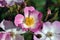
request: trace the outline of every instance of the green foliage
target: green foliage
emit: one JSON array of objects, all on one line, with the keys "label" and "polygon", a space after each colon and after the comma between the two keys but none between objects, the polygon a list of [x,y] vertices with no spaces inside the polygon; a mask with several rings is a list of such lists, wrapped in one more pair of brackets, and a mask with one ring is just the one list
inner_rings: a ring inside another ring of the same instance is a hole
[{"label": "green foliage", "polygon": [[60,0],[57,0],[58,5],[60,6]]},{"label": "green foliage", "polygon": [[33,0],[33,1],[35,4],[36,9],[40,11],[43,11],[44,9],[44,5],[45,7],[46,1],[44,0]]},{"label": "green foliage", "polygon": [[30,32],[28,32],[24,34],[24,36],[25,40],[33,40],[33,34]]}]

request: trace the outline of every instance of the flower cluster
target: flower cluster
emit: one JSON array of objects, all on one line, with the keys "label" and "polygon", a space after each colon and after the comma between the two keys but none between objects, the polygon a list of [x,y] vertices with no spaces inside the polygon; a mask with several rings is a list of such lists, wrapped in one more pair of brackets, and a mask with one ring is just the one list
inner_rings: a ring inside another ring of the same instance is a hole
[{"label": "flower cluster", "polygon": [[21,35],[19,35],[25,33],[25,31],[21,32],[23,31],[17,27],[17,29],[15,25],[12,25],[14,24],[10,21],[4,20],[0,23],[0,27],[5,31],[1,31],[0,34],[0,40],[24,40],[24,37]]},{"label": "flower cluster", "polygon": [[[42,12],[40,12],[33,7],[34,6],[28,6],[30,7],[26,7],[23,9],[24,15],[23,15],[19,13],[15,16],[14,23],[10,21],[4,19],[0,24],[0,28],[1,28],[5,31],[1,31],[0,34],[0,40],[24,40],[24,36],[20,34],[23,34],[27,32],[32,32],[33,36],[33,40],[60,40],[60,22],[58,21],[54,21],[53,23],[48,21],[47,22],[43,22],[42,20],[43,16]],[[10,5],[11,2],[13,6],[15,2],[17,3],[21,3],[23,1],[21,0],[17,0],[19,1],[15,0],[5,0],[8,5]],[[49,8],[47,12],[48,15],[51,14],[51,10]],[[2,4],[2,6],[3,6],[3,5]],[[15,25],[14,26],[14,24],[15,24]]]},{"label": "flower cluster", "polygon": [[[59,38],[60,34],[60,30],[59,32],[60,28],[60,22],[58,21],[56,21],[52,23],[48,21],[49,22],[42,23],[42,16],[43,16],[41,12],[38,12],[38,11],[34,9],[35,8],[31,6],[29,7],[25,7],[24,10],[24,16],[20,14],[17,14],[15,18],[15,22],[14,20],[15,25],[21,28],[22,28],[22,30],[34,32],[34,36],[33,39],[36,40],[59,40],[60,36]],[[51,14],[51,10],[49,8],[47,12],[49,14]]]},{"label": "flower cluster", "polygon": [[42,31],[38,31],[34,33],[35,35],[34,36],[34,40],[60,40],[60,30],[59,32],[60,28],[60,22],[58,21],[54,21],[53,23],[49,22],[47,22],[43,23],[43,27]]}]

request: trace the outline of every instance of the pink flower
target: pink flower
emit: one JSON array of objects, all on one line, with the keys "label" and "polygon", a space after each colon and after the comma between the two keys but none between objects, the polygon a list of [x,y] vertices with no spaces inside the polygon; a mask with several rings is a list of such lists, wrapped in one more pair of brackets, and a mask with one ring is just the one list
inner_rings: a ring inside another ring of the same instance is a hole
[{"label": "pink flower", "polygon": [[[43,28],[42,31],[37,31],[37,32],[36,31],[34,36],[34,40],[60,40],[60,22],[58,21],[53,22],[52,24],[51,22],[46,22],[43,24]],[[39,34],[39,35],[38,34]],[[38,35],[38,36],[37,36]],[[38,37],[39,36],[39,37]]]},{"label": "pink flower", "polygon": [[41,29],[42,22],[41,24],[42,13],[37,11],[38,10],[33,9],[35,8],[31,6],[29,7],[25,7],[24,10],[24,16],[20,14],[17,14],[15,18],[15,21],[14,22],[16,26],[18,26],[24,30],[27,30],[25,31],[29,30],[33,32],[34,32]]}]

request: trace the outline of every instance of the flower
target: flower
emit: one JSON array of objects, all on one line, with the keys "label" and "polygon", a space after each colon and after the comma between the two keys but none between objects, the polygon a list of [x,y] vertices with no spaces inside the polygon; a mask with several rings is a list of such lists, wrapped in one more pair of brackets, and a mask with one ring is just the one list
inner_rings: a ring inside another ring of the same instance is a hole
[{"label": "flower", "polygon": [[41,29],[42,22],[41,24],[42,13],[37,11],[38,10],[33,9],[35,8],[31,6],[29,7],[25,7],[24,10],[24,16],[20,14],[17,14],[14,21],[15,25],[18,26],[24,30],[28,31],[29,30],[33,32],[34,32]]},{"label": "flower", "polygon": [[18,35],[14,35],[16,36],[15,39],[11,38],[14,36],[10,33],[6,32],[0,32],[0,40],[20,40],[24,40],[24,37],[20,35],[16,34]]},{"label": "flower", "polygon": [[[52,23],[50,22],[46,22],[43,24],[43,28],[42,31],[39,31],[35,32],[34,39],[35,40],[60,40],[60,22],[58,21],[56,21]],[[37,36],[39,33],[40,36],[39,37]]]},{"label": "flower", "polygon": [[0,0],[0,7],[10,6],[14,5],[14,1],[12,0]]},{"label": "flower", "polygon": [[14,0],[5,0],[5,1],[7,4],[7,6],[13,6],[15,4]]},{"label": "flower", "polygon": [[8,6],[13,6],[15,3],[18,4],[16,3],[20,4],[24,2],[24,0],[5,0]]},{"label": "flower", "polygon": [[8,6],[6,7],[11,6],[13,6],[15,3],[18,4],[16,3],[20,4],[24,2],[24,0],[0,0],[0,7],[3,7]]},{"label": "flower", "polygon": [[21,32],[23,31],[18,27],[17,27],[10,21],[4,20],[0,23],[0,27],[7,32],[14,32],[20,34],[26,33],[24,32],[26,31]]},{"label": "flower", "polygon": [[15,0],[13,1],[19,4],[23,3],[25,1],[23,0]]},{"label": "flower", "polygon": [[[9,33],[8,35],[10,35],[11,38],[12,38],[12,40],[15,39],[17,40],[16,38],[18,38],[18,40],[20,40],[21,38],[19,37],[21,33],[22,34],[26,32],[21,30],[21,29],[13,25],[13,23],[11,21],[4,20],[0,23],[0,26],[4,31],[1,32],[2,33],[3,32],[4,34],[6,34],[5,36],[7,35],[7,33]],[[13,35],[12,37],[11,35]],[[3,37],[2,40],[3,40]],[[11,34],[11,35],[10,34]],[[17,37],[16,37],[17,36]],[[23,40],[23,39],[22,39]]]}]

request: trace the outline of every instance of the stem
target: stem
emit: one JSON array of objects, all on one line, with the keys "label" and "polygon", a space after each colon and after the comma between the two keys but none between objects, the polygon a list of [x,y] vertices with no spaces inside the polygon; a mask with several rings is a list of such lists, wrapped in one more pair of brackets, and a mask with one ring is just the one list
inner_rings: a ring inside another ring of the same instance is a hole
[{"label": "stem", "polygon": [[47,21],[49,15],[47,14],[45,21]]}]

